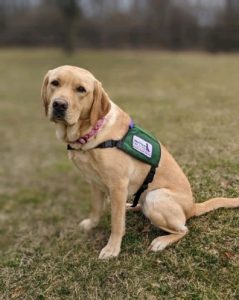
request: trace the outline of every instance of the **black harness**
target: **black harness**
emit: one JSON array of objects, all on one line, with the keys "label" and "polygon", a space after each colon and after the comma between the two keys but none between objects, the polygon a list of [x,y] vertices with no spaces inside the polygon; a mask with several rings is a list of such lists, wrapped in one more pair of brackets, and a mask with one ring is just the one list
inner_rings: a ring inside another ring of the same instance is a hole
[{"label": "black harness", "polygon": [[[151,183],[153,180],[158,164],[156,165],[151,165],[150,169],[143,183],[135,194],[133,195],[134,199],[132,204],[131,207],[133,207],[137,206],[138,203],[141,195],[148,187],[149,183]],[[99,148],[103,149],[108,148],[112,148],[116,147],[117,149],[125,151],[122,149],[122,145],[124,138],[124,137],[120,140],[108,140],[99,144],[94,148]],[[72,148],[68,143],[67,148],[67,150],[77,150],[73,148]],[[130,130],[132,127],[129,128],[129,129]]]}]

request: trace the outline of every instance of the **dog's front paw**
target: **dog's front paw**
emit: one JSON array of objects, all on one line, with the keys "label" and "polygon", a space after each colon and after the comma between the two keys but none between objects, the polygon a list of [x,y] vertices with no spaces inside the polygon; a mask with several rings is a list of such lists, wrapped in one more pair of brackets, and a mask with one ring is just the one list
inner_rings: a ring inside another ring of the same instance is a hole
[{"label": "dog's front paw", "polygon": [[108,259],[113,258],[118,256],[120,252],[120,247],[110,245],[106,245],[101,251],[99,257],[99,259],[106,259],[104,260]]},{"label": "dog's front paw", "polygon": [[90,218],[87,218],[80,222],[80,225],[79,225],[82,230],[87,231],[91,230],[92,228],[96,227],[97,223],[92,221]]}]

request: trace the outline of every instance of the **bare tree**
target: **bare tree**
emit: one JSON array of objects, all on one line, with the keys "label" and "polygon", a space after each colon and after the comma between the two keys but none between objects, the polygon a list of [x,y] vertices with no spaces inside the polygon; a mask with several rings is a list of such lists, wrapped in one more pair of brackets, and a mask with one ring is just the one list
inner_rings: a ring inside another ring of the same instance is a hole
[{"label": "bare tree", "polygon": [[0,0],[0,45],[59,46],[63,47],[66,51],[71,52],[77,47],[90,47],[113,48],[127,47],[140,48],[161,48],[177,50],[182,49],[202,48],[217,51],[230,51],[239,50],[239,0],[224,0],[224,7],[222,1],[218,1],[221,5],[212,5],[212,1],[196,0],[97,0]]},{"label": "bare tree", "polygon": [[215,24],[209,32],[208,37],[208,44],[209,50],[214,51],[234,51],[239,49],[239,4],[237,0],[225,0],[225,9],[220,13],[219,13]]},{"label": "bare tree", "polygon": [[64,47],[66,51],[70,53],[74,50],[75,44],[76,35],[77,31],[76,24],[77,19],[81,16],[80,11],[79,5],[77,0],[53,0],[54,5],[55,4],[56,8],[59,8],[64,19],[64,30],[63,35]]}]

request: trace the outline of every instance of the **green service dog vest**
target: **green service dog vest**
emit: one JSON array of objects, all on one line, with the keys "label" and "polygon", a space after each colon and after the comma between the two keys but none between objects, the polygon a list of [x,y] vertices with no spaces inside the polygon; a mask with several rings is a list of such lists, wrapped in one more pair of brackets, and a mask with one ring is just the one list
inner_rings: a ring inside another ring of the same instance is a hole
[{"label": "green service dog vest", "polygon": [[121,150],[127,153],[137,159],[143,162],[153,166],[157,167],[160,160],[161,154],[161,149],[160,145],[158,141],[155,137],[139,127],[135,125],[131,128],[130,128],[125,136],[117,143],[116,147]]},{"label": "green service dog vest", "polygon": [[138,203],[140,197],[143,192],[148,188],[148,184],[153,181],[156,169],[158,166],[161,156],[161,147],[159,141],[155,137],[139,127],[133,124],[132,120],[128,131],[126,134],[121,140],[109,140],[100,144],[95,148],[111,148],[116,147],[121,150],[133,157],[147,164],[151,165],[150,170],[143,183],[139,189],[134,195],[134,199],[132,207],[135,207]]}]

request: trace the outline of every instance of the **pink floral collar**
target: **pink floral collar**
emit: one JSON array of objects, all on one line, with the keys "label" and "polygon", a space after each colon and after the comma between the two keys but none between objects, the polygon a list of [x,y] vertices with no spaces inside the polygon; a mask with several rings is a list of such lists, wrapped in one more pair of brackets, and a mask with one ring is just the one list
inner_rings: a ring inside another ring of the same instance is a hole
[{"label": "pink floral collar", "polygon": [[102,117],[102,118],[98,120],[95,126],[85,135],[76,140],[74,143],[80,143],[82,145],[86,143],[87,143],[90,138],[95,136],[99,131],[102,127],[105,120],[105,117]]}]

